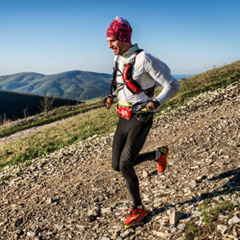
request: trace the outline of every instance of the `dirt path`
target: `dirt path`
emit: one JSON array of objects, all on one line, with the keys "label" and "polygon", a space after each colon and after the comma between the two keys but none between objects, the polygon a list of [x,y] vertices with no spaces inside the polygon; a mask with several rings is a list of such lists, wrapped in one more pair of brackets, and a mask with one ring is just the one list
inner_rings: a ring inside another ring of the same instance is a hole
[{"label": "dirt path", "polygon": [[72,118],[76,117],[77,116],[72,116],[74,117],[71,117],[57,121],[47,124],[40,126],[34,127],[24,130],[14,133],[9,136],[4,137],[0,138],[0,144],[3,144],[16,139],[22,138],[24,137],[35,133],[54,126],[61,122],[68,121]]}]

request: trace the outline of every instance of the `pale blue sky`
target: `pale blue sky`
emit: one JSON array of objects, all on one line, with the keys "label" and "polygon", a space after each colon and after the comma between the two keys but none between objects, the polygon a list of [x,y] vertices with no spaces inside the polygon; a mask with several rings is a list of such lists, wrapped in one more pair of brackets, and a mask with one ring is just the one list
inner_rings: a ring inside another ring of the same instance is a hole
[{"label": "pale blue sky", "polygon": [[44,74],[53,74],[73,70],[80,70],[107,73],[112,73],[113,61],[113,52],[109,49],[106,40],[106,30],[116,16],[125,17],[133,27],[132,43],[138,43],[140,48],[144,49],[156,56],[170,67],[173,74],[195,74],[212,69],[213,65],[217,67],[236,61],[240,59],[240,0],[163,0],[146,1],[138,0],[134,1],[80,0],[0,0],[0,75],[6,75],[21,72],[36,72]]}]

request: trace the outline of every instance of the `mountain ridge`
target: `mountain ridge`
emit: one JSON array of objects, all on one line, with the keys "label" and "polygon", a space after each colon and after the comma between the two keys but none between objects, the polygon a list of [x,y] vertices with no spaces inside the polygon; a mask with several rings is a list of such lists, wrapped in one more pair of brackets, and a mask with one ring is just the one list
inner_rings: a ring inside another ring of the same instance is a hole
[{"label": "mountain ridge", "polygon": [[[112,78],[111,74],[86,71],[78,70],[72,70],[54,74],[46,75],[40,73],[30,72],[22,72],[8,75],[0,76],[0,90],[11,91],[22,93],[29,93],[37,95],[70,99],[79,100],[85,100],[97,98],[101,98],[109,94],[110,82]],[[174,75],[178,80],[182,78],[190,77],[190,74],[177,74],[179,75]]]},{"label": "mountain ridge", "polygon": [[111,74],[91,72],[87,71],[75,70],[60,73],[48,75],[32,72],[22,72],[14,74],[8,75],[0,76],[0,90],[12,91],[22,93],[29,93],[38,95],[71,99],[80,100],[87,100],[87,99],[103,97],[109,93],[110,81],[112,76]]}]

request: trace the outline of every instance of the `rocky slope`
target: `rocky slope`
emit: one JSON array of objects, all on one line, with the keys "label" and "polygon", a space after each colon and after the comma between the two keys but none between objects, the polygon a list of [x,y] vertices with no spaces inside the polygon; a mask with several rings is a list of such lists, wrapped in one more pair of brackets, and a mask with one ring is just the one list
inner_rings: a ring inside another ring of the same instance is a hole
[{"label": "rocky slope", "polygon": [[86,141],[64,148],[59,151],[32,161],[30,165],[5,168],[0,174],[0,178],[5,179],[1,183],[0,235],[0,239],[32,239],[37,240],[44,239],[98,239],[102,240],[115,239],[119,240],[124,239],[184,239],[184,234],[187,230],[187,223],[193,221],[200,229],[206,225],[206,215],[201,210],[207,199],[210,204],[207,208],[212,209],[220,204],[225,203],[231,204],[233,211],[231,215],[223,211],[219,212],[216,219],[216,228],[212,230],[210,235],[198,239],[239,239],[240,235],[240,130],[240,85],[236,84],[217,91],[202,94],[195,98],[190,100],[187,105],[168,113],[163,113],[154,121],[154,125],[143,149],[144,152],[155,149],[163,143],[169,145],[168,169],[163,173],[159,175],[155,162],[151,161],[143,163],[135,168],[140,180],[140,187],[144,204],[150,211],[149,216],[134,229],[127,230],[123,229],[123,223],[131,205],[130,198],[121,175],[111,169],[111,147],[113,134],[103,137],[94,136]]}]

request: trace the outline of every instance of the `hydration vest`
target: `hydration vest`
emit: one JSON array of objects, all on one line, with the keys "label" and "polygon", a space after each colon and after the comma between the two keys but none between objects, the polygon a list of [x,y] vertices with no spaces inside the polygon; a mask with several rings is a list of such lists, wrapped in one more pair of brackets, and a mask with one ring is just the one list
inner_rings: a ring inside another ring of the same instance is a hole
[{"label": "hydration vest", "polygon": [[[152,96],[153,98],[155,88],[154,86],[148,89],[145,90],[144,91],[136,80],[132,79],[132,71],[135,61],[137,54],[138,54],[144,50],[140,49],[139,49],[134,52],[135,56],[126,64],[124,65],[124,69],[122,75],[123,82],[126,86],[133,94],[137,94],[143,92],[148,96],[151,98]],[[118,71],[122,72],[118,69],[118,62],[117,64],[118,57],[117,60],[116,60],[113,74],[113,78],[111,84],[110,94],[112,95],[112,89],[114,89],[114,92],[117,88],[117,84],[116,80],[117,76],[117,71]]]}]

